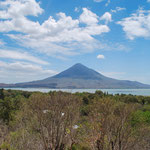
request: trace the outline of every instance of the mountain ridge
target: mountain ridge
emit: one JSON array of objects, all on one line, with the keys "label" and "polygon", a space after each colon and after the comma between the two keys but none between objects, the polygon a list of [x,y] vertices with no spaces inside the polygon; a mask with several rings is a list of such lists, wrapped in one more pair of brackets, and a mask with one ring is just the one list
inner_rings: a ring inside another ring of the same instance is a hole
[{"label": "mountain ridge", "polygon": [[[150,85],[145,84],[135,81],[123,80],[119,80],[107,77],[92,69],[85,66],[80,63],[77,63],[71,67],[61,72],[60,73],[42,80],[27,82],[23,83],[19,83],[7,85],[5,83],[5,87],[9,86],[11,87],[30,88],[55,88],[62,89],[60,88],[69,89],[98,89],[111,88],[113,89],[118,88],[123,89],[127,88],[131,89],[136,88],[134,89],[143,88],[150,88]],[[1,88],[1,83],[0,86]]]}]

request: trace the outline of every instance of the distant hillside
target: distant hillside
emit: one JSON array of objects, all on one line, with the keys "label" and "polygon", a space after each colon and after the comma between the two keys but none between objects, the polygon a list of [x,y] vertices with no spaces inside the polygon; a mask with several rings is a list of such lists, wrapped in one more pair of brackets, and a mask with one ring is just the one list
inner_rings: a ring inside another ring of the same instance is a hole
[{"label": "distant hillside", "polygon": [[14,84],[8,84],[0,83],[0,87],[6,88],[5,87],[7,88],[8,87],[14,87],[16,85]]},{"label": "distant hillside", "polygon": [[132,89],[145,88],[150,88],[150,85],[143,84],[139,82],[134,81],[122,80],[118,80],[110,78],[107,77],[99,73],[94,70],[87,67],[79,63],[78,63],[66,70],[52,77],[47,78],[42,80],[29,82],[22,83],[18,83],[10,86],[16,87],[31,88],[37,88],[41,87],[46,88],[60,88],[77,89],[75,88],[82,89],[92,89],[111,88],[128,88]]}]

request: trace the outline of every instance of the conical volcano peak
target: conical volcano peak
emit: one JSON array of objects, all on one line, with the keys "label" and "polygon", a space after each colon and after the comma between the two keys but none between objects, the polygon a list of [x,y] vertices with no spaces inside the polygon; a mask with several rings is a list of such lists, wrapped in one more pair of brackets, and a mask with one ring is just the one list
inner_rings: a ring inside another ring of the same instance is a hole
[{"label": "conical volcano peak", "polygon": [[84,66],[84,65],[80,63],[77,63],[72,66],[81,66],[79,65],[83,66]]},{"label": "conical volcano peak", "polygon": [[80,63],[76,63],[76,64],[71,67],[78,67],[82,66],[83,67],[87,67],[85,66],[84,65]]},{"label": "conical volcano peak", "polygon": [[74,65],[68,69],[52,77],[55,78],[65,78],[80,79],[98,79],[102,77],[102,75],[92,69],[89,68],[85,66],[80,63],[78,63]]},{"label": "conical volcano peak", "polygon": [[[76,64],[69,68],[69,69],[73,68],[80,69],[86,69],[84,68],[88,69],[86,68],[90,69],[84,65],[80,63],[76,63]],[[67,68],[67,70],[68,70],[68,69]]]}]

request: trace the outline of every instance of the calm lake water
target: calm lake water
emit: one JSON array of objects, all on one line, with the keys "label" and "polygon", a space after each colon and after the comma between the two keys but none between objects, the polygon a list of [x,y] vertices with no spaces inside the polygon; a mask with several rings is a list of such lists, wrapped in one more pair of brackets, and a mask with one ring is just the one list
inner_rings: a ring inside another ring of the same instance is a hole
[{"label": "calm lake water", "polygon": [[62,91],[74,93],[77,92],[84,92],[95,93],[96,90],[100,90],[104,92],[108,92],[110,94],[128,94],[137,95],[150,96],[150,89],[56,89],[40,88],[5,88],[8,89],[18,90],[29,91],[38,91],[48,93],[46,92],[53,91]]}]

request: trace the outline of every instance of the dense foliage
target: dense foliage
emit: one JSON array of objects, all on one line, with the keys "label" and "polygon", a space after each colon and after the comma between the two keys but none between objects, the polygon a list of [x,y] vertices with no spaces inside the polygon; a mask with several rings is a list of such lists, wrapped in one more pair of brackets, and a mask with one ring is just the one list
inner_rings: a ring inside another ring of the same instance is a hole
[{"label": "dense foliage", "polygon": [[150,150],[150,96],[139,96],[119,94],[113,95],[101,91],[97,91],[94,93],[74,93],[74,94],[63,92],[48,92],[50,93],[32,92],[0,89],[0,150]]}]

